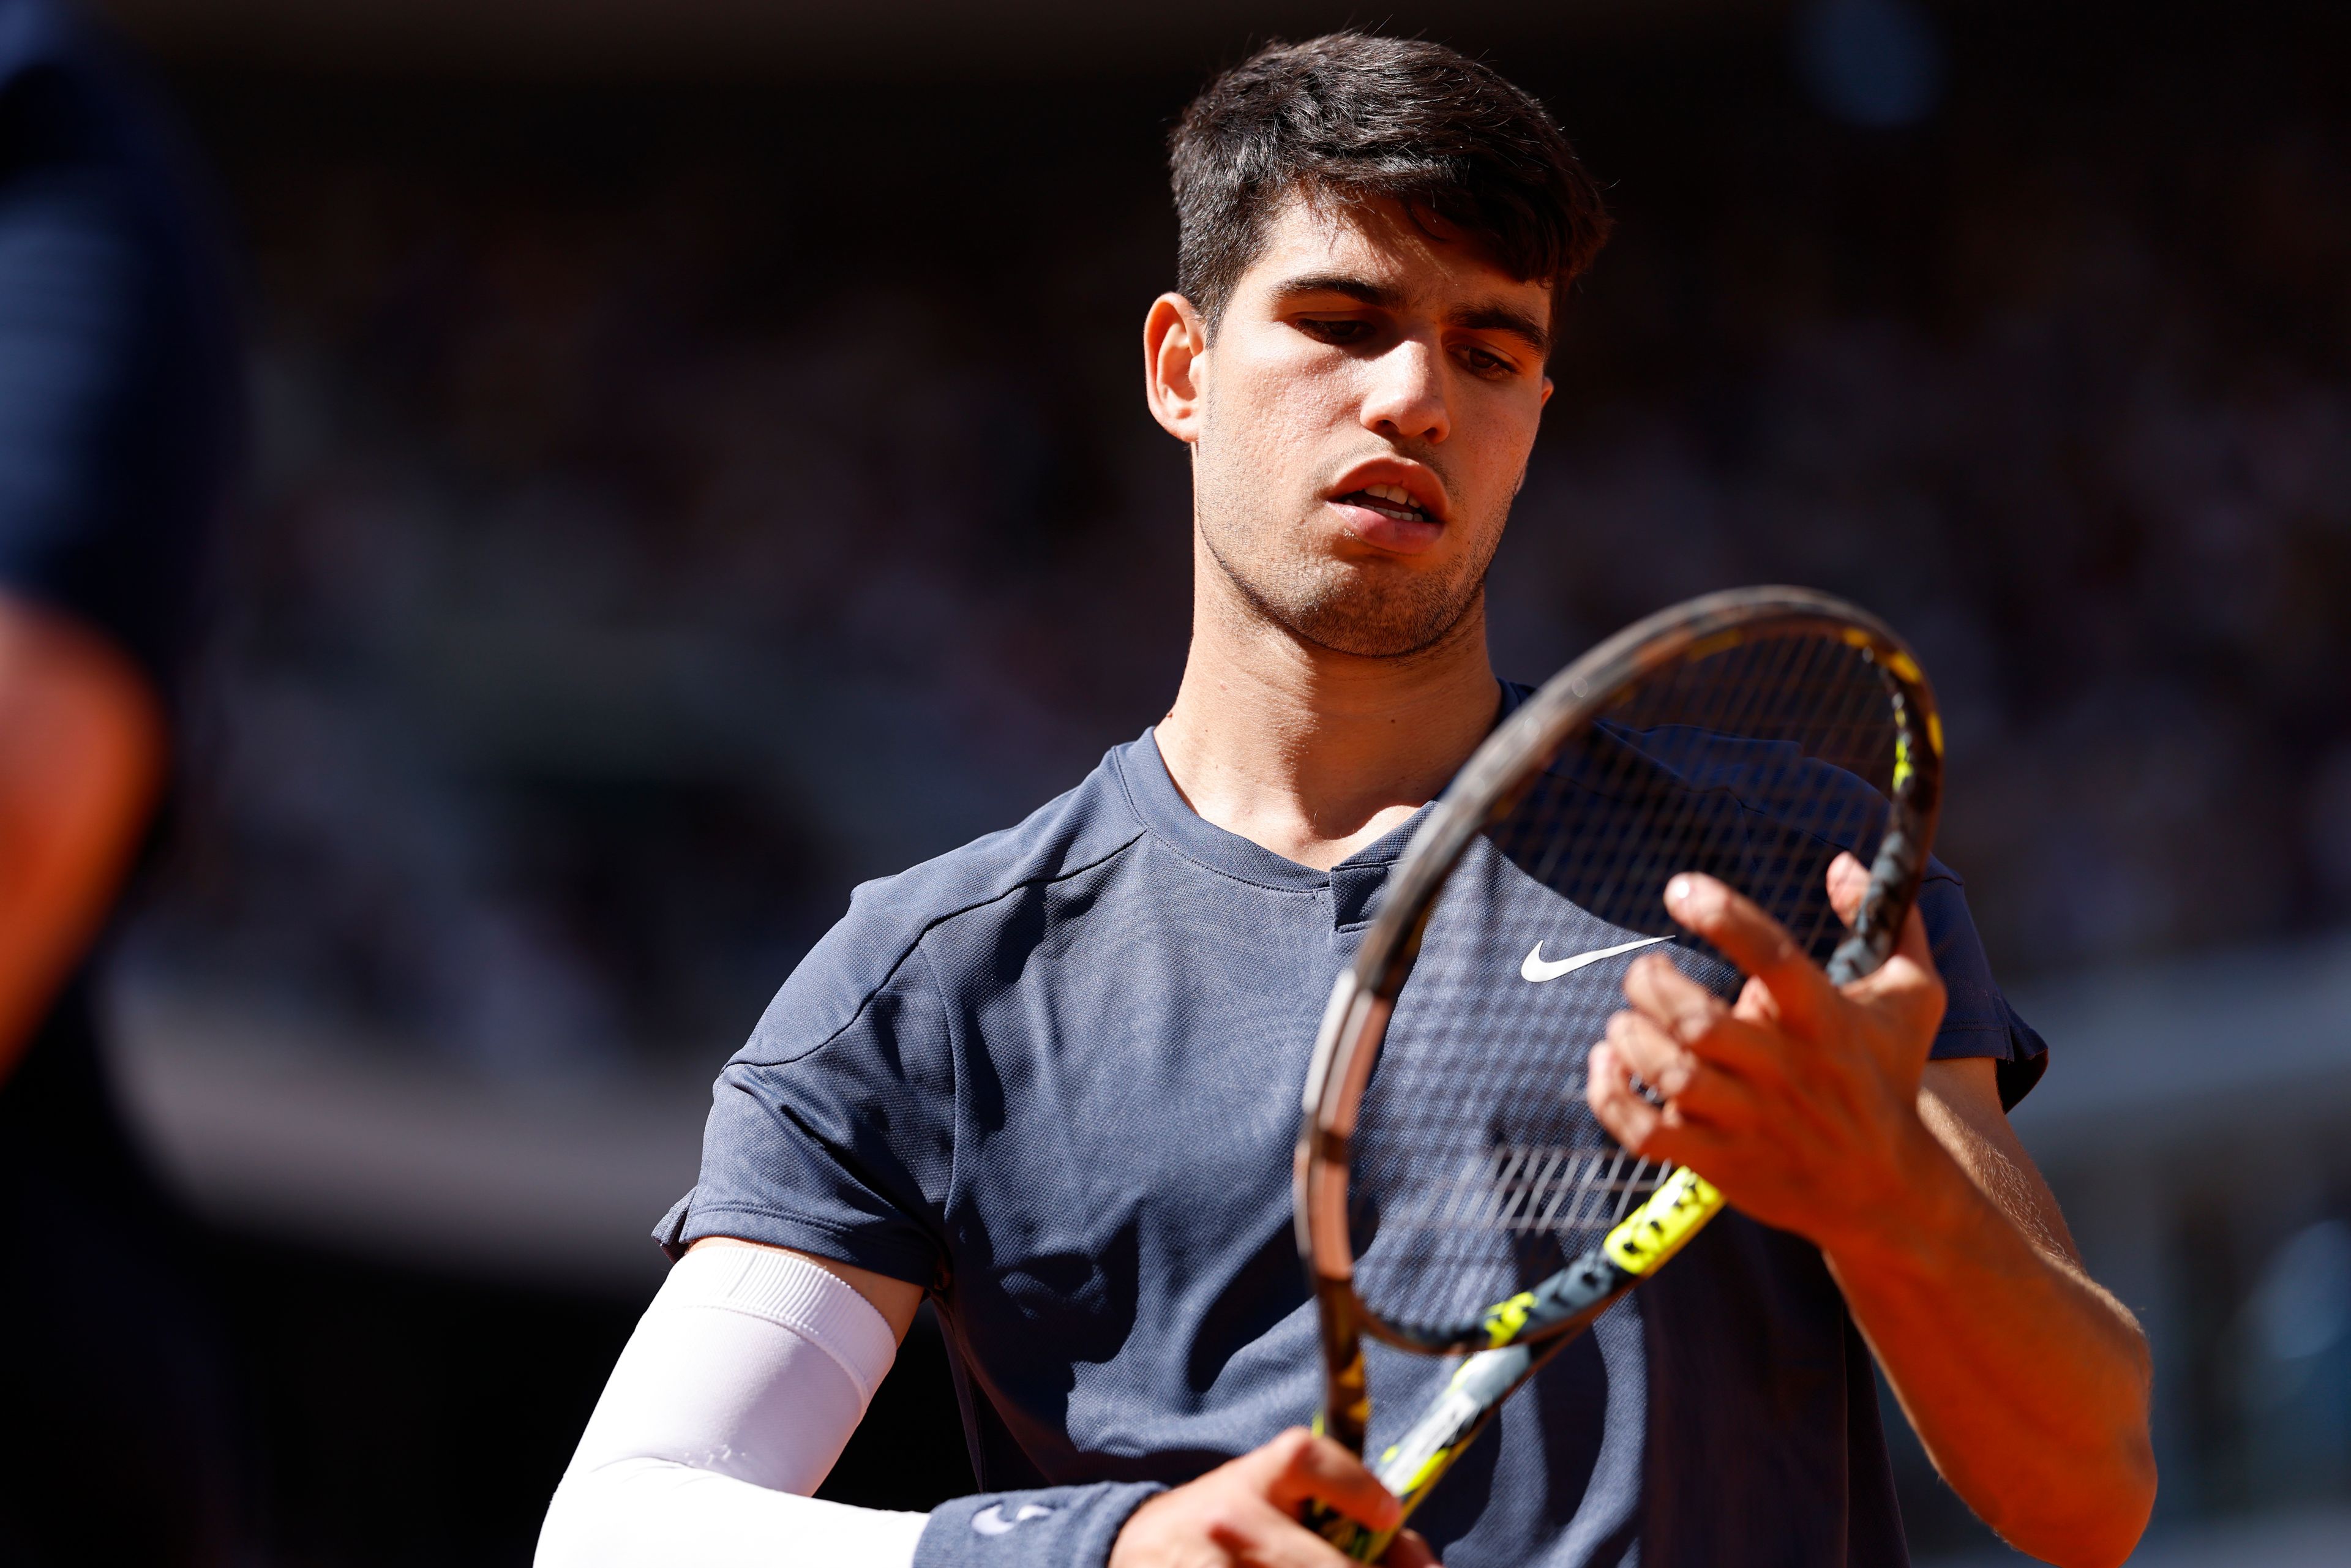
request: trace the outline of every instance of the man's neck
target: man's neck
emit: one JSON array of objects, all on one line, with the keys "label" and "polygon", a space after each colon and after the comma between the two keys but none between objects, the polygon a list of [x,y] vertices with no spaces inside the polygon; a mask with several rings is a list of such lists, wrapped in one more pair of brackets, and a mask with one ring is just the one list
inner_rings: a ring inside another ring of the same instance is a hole
[{"label": "man's neck", "polygon": [[1491,727],[1500,700],[1486,647],[1482,601],[1436,643],[1405,656],[1369,657],[1340,653],[1302,640],[1204,583],[1196,595],[1192,642],[1176,702],[1155,732],[1159,751],[1179,791],[1201,818],[1294,862],[1325,870],[1398,826],[1444,788]]}]

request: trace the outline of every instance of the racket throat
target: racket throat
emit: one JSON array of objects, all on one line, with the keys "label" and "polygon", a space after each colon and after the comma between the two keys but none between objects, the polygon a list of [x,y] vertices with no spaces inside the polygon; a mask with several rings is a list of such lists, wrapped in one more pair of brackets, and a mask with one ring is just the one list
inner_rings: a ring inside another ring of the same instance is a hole
[{"label": "racket throat", "polygon": [[1539,1347],[1517,1344],[1468,1356],[1454,1373],[1446,1391],[1397,1442],[1383,1453],[1374,1474],[1410,1508],[1437,1482],[1455,1457],[1481,1429],[1505,1399],[1536,1368]]},{"label": "racket throat", "polygon": [[1363,1343],[1362,1311],[1349,1281],[1315,1277],[1325,1375],[1324,1406],[1315,1423],[1317,1431],[1340,1442],[1352,1452],[1362,1455],[1367,1439],[1371,1404]]}]

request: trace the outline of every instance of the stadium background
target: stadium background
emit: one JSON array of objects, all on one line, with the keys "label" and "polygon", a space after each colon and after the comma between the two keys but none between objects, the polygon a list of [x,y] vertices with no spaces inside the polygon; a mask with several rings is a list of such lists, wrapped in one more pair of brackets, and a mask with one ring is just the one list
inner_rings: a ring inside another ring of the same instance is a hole
[{"label": "stadium background", "polygon": [[[123,1083],[161,1162],[208,1220],[264,1450],[273,1558],[325,1564],[521,1563],[577,1428],[659,1269],[644,1228],[689,1179],[706,1081],[853,884],[1018,819],[1162,711],[1181,663],[1186,605],[1185,465],[1136,398],[1136,323],[1172,268],[1160,138],[1192,87],[1257,38],[1361,18],[1338,6],[808,5],[117,0],[194,132],[246,264],[256,422],[255,473],[226,547],[176,846],[112,967]],[[1392,25],[1478,49],[1550,101],[1612,194],[1620,231],[1569,310],[1548,426],[1491,586],[1499,667],[1532,680],[1630,617],[1707,587],[1782,579],[1850,593],[1910,632],[1939,685],[1952,735],[1945,857],[1964,873],[1996,966],[2053,1041],[2055,1066],[2022,1121],[2092,1255],[2158,1334],[2165,1491],[2145,1563],[2339,1561],[2351,1523],[2351,25],[2324,5],[1492,4],[1394,10]],[[957,1489],[963,1461],[935,1340],[918,1334],[830,1493],[912,1508]],[[1906,1452],[1905,1504],[1920,1557],[1973,1561],[1988,1539]]]}]

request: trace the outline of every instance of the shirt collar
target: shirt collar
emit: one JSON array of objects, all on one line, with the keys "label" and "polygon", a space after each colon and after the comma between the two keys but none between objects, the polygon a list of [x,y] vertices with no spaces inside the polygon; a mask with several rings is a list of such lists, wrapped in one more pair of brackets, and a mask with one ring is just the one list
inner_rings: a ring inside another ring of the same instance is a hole
[{"label": "shirt collar", "polygon": [[[1206,821],[1193,809],[1177,789],[1156,746],[1155,729],[1147,729],[1135,741],[1113,752],[1128,798],[1145,827],[1187,857],[1228,875],[1270,887],[1316,893],[1331,885],[1332,873],[1302,865]],[[1426,804],[1402,824],[1350,856],[1332,870],[1392,866],[1430,810]],[[1531,687],[1502,681],[1496,723],[1508,716],[1531,695]]]}]

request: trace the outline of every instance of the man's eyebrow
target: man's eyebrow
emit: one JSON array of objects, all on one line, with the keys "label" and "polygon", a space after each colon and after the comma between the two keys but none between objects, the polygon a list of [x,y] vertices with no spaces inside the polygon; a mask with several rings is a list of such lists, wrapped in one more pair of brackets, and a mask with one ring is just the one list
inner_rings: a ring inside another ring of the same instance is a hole
[{"label": "man's eyebrow", "polygon": [[1459,308],[1448,315],[1448,323],[1455,327],[1473,330],[1503,332],[1522,339],[1539,356],[1547,357],[1552,346],[1550,332],[1545,325],[1516,308],[1496,302]]},{"label": "man's eyebrow", "polygon": [[1351,274],[1338,273],[1313,273],[1291,277],[1276,286],[1275,294],[1285,298],[1309,294],[1337,294],[1368,306],[1393,309],[1400,307],[1404,298],[1401,291]]}]

